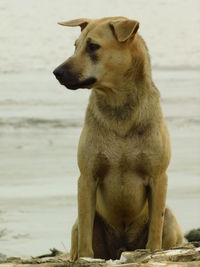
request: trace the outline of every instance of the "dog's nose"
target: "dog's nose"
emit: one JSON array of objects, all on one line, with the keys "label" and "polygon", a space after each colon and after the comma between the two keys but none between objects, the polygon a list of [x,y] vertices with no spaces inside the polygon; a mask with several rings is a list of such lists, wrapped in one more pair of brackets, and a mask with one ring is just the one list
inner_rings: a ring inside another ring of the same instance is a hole
[{"label": "dog's nose", "polygon": [[57,79],[59,79],[63,77],[64,71],[64,70],[60,68],[56,68],[53,72],[53,73]]}]

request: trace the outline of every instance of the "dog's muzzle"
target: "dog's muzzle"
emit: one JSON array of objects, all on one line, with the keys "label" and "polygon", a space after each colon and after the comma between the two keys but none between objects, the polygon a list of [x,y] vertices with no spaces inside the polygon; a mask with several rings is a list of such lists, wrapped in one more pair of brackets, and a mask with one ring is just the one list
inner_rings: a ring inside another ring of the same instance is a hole
[{"label": "dog's muzzle", "polygon": [[75,90],[81,88],[91,88],[92,85],[96,82],[96,78],[94,77],[90,77],[84,80],[81,80],[80,76],[82,76],[78,73],[75,73],[67,66],[63,64],[59,66],[53,71],[53,73],[59,82],[63,85],[69,89]]}]

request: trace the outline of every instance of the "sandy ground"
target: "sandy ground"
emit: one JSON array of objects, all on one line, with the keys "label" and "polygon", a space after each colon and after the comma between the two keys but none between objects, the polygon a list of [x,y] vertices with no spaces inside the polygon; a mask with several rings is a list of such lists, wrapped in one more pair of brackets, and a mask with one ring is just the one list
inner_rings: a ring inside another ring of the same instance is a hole
[{"label": "sandy ground", "polygon": [[[1,77],[0,84],[5,90],[0,92],[1,98],[0,112],[1,116],[0,125],[0,203],[0,252],[9,255],[22,256],[35,255],[46,252],[49,248],[54,247],[63,250],[69,250],[70,242],[70,231],[77,214],[76,203],[76,184],[79,173],[76,163],[76,157],[77,145],[89,94],[87,90],[72,92],[59,85],[50,73],[36,73],[31,75],[21,75],[8,74]],[[168,124],[171,136],[173,157],[168,171],[169,177],[168,204],[176,214],[184,232],[195,227],[199,227],[200,217],[200,181],[199,177],[200,171],[199,165],[200,161],[200,121],[199,117],[200,113],[199,106],[200,102],[199,87],[200,78],[198,71],[182,70],[183,71],[156,70],[153,72],[155,82],[160,90],[164,114]]]}]

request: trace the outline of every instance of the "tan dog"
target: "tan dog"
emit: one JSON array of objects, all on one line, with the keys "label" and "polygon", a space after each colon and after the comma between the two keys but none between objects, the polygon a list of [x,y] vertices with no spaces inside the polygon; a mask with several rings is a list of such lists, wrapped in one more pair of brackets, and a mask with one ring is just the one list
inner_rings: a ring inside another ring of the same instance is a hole
[{"label": "tan dog", "polygon": [[159,93],[152,80],[150,61],[147,48],[144,41],[138,33],[139,22],[121,17],[113,17],[95,20],[81,19],[60,23],[66,26],[81,26],[82,33],[75,44],[75,54],[53,72],[60,83],[71,89],[86,88],[93,88],[86,114],[85,122],[80,139],[78,153],[78,164],[81,172],[78,184],[78,218],[72,229],[71,259],[75,260],[79,257],[93,257],[109,259],[115,259],[119,257],[121,252],[125,250],[132,250],[145,247],[153,250],[172,247],[182,242],[182,234],[179,226],[174,216],[166,206],[167,176],[166,172],[170,159],[170,143],[167,128],[164,121],[160,105]]}]

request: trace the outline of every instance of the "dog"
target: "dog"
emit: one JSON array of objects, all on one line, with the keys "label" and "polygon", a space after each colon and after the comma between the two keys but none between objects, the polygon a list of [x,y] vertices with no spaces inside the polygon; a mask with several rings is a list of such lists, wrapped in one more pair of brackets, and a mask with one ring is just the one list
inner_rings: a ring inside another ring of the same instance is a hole
[{"label": "dog", "polygon": [[81,257],[91,257],[107,259],[118,259],[122,251],[128,251],[145,248],[154,251],[162,248],[166,249],[181,244],[183,237],[179,224],[170,209],[166,207],[167,177],[166,171],[170,160],[170,143],[168,131],[161,110],[159,92],[152,80],[150,59],[147,47],[142,37],[138,34],[139,22],[123,17],[109,17],[91,20],[84,18],[58,23],[65,26],[80,26],[81,33],[75,44],[75,53],[62,64],[55,69],[53,73],[61,84],[70,89],[75,90],[79,88],[85,88],[92,89],[78,148],[78,164],[80,171],[80,176],[78,182],[78,217],[72,229],[70,259],[74,261]]}]

